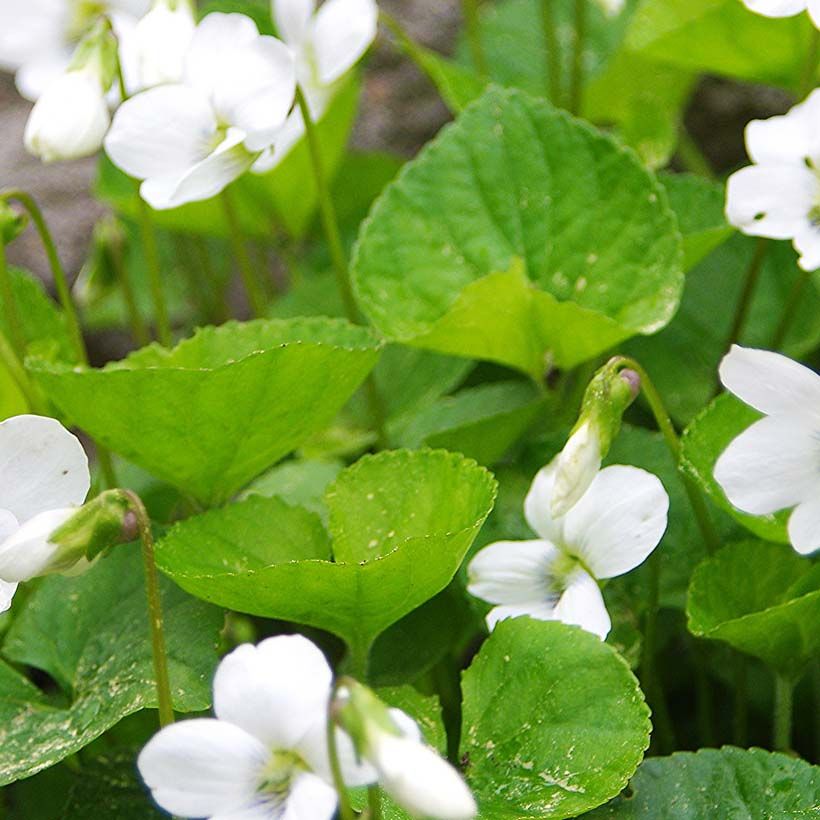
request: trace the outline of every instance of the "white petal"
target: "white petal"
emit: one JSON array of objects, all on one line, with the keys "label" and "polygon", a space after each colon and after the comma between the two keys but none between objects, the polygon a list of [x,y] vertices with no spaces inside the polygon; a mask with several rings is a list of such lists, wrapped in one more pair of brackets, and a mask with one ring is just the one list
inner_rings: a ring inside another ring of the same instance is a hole
[{"label": "white petal", "polygon": [[790,540],[795,550],[803,555],[808,555],[820,549],[820,496],[816,496],[798,505],[791,514],[788,523],[788,531]]},{"label": "white petal", "polygon": [[174,10],[163,4],[157,5],[144,17],[138,23],[133,34],[133,45],[136,68],[141,89],[167,83],[178,83],[182,80],[185,57],[196,25],[191,9],[187,2],[180,2]]},{"label": "white petal", "polygon": [[808,4],[807,9],[809,14],[816,28],[820,28],[820,0],[808,0]]},{"label": "white petal", "polygon": [[668,496],[660,480],[653,474],[632,466],[615,465],[606,468],[599,473],[582,499],[570,510],[565,519],[565,547],[584,562],[585,566],[599,579],[610,578],[627,572],[642,563],[660,541],[667,527]]},{"label": "white petal", "polygon": [[23,64],[15,75],[15,84],[21,96],[31,101],[35,101],[67,71],[72,57],[72,51],[59,43],[52,51],[39,55],[34,59]]},{"label": "white petal", "polygon": [[320,778],[308,772],[299,776],[293,784],[281,820],[331,820],[334,816],[337,804],[337,795],[335,789]]},{"label": "white petal", "polygon": [[6,581],[15,582],[27,581],[35,577],[53,572],[59,572],[72,566],[81,556],[72,553],[67,557],[59,557],[60,551],[58,547],[49,541],[50,536],[76,512],[76,508],[61,508],[40,513],[27,521],[0,544],[0,578]]},{"label": "white petal", "polygon": [[222,720],[229,721],[257,737],[269,748],[293,749],[308,732],[317,725],[324,726],[331,686],[332,673],[326,659],[319,649],[304,637],[296,635],[270,638],[255,646],[247,644],[239,647],[225,657],[218,667],[214,682],[214,712]]},{"label": "white petal", "polygon": [[103,89],[98,76],[90,71],[68,71],[45,89],[32,110],[26,125],[24,137],[26,150],[46,162],[71,160],[89,156],[100,150],[110,123],[110,116]]},{"label": "white petal", "polygon": [[758,164],[779,165],[793,165],[804,167],[806,158],[816,157],[819,148],[816,137],[817,130],[820,125],[820,96],[815,91],[802,103],[794,107],[785,115],[772,117],[768,119],[751,121],[746,128],[745,135],[747,150],[751,159]]},{"label": "white petal", "polygon": [[324,85],[328,85],[337,80],[356,63],[365,52],[376,37],[378,20],[378,8],[375,0],[326,0],[317,13],[312,32],[313,47],[317,65],[319,82]]},{"label": "white petal", "polygon": [[779,353],[733,345],[729,353],[724,356],[719,369],[720,379],[724,387],[748,405],[765,414],[785,413],[820,418],[820,377],[810,369]]},{"label": "white petal", "polygon": [[793,240],[793,245],[795,249],[800,255],[798,262],[800,267],[804,270],[811,272],[820,268],[820,227],[812,222],[807,222],[802,229],[795,233]]},{"label": "white petal", "polygon": [[87,457],[78,439],[54,419],[32,415],[20,415],[0,422],[0,508],[9,511],[22,523],[40,512],[54,508],[78,505],[84,501],[90,486],[90,476]]},{"label": "white petal", "polygon": [[242,143],[243,134],[230,128],[226,138],[212,153],[180,175],[156,177],[145,180],[140,189],[141,195],[154,209],[159,210],[174,208],[185,203],[209,199],[219,193],[251,167],[257,155],[249,152]]},{"label": "white petal", "polygon": [[557,469],[559,456],[556,456],[549,465],[541,469],[536,475],[525,499],[524,507],[525,517],[529,525],[540,538],[551,542],[560,543],[563,538],[563,519],[555,519],[551,514],[551,506],[554,482]]},{"label": "white petal", "polygon": [[555,546],[549,542],[540,540],[525,541],[506,541],[493,543],[479,551],[468,566],[468,591],[473,595],[493,604],[519,604],[548,599],[551,593],[548,581],[551,565],[559,554]]},{"label": "white petal", "polygon": [[820,191],[820,183],[809,168],[785,165],[773,166],[746,166],[730,176],[727,183],[726,215],[729,222],[748,235],[763,236],[775,239],[790,239],[809,222],[808,216]]},{"label": "white petal", "polygon": [[0,70],[12,72],[21,66],[61,46],[69,10],[64,0],[28,0],[22,3],[15,0],[1,0],[0,5]]},{"label": "white petal", "polygon": [[403,736],[416,742],[423,743],[423,735],[416,721],[400,709],[392,708],[388,710],[393,723]]},{"label": "white petal", "polygon": [[596,428],[587,420],[571,435],[563,449],[558,456],[550,503],[550,514],[553,519],[563,516],[577,503],[587,490],[600,469],[602,459],[600,438]]},{"label": "white petal", "polygon": [[567,580],[567,585],[554,610],[554,618],[566,624],[579,626],[605,640],[611,628],[611,621],[605,606],[598,582],[582,569],[578,569]]},{"label": "white petal", "polygon": [[235,51],[230,60],[226,61],[224,74],[216,85],[212,97],[215,110],[221,120],[245,132],[245,146],[252,151],[258,151],[273,144],[279,130],[284,124],[293,105],[296,85],[296,67],[291,51],[280,41],[272,37],[259,37]]},{"label": "white petal", "polygon": [[743,0],[746,6],[753,11],[759,14],[770,17],[788,17],[799,13],[806,8],[806,0]]},{"label": "white petal", "polygon": [[254,21],[243,14],[215,12],[207,15],[199,24],[194,33],[185,59],[184,74],[185,82],[202,90],[209,98],[213,98],[237,54],[254,43],[260,36]]},{"label": "white petal", "polygon": [[110,131],[105,141],[105,149],[114,164],[126,173],[139,179],[155,178],[184,173],[208,156],[213,147],[217,131],[217,124],[207,97],[195,90],[181,85],[167,85],[140,93],[123,103],[115,114]]},{"label": "white petal", "polygon": [[381,786],[399,805],[413,815],[436,818],[440,820],[469,820],[477,815],[477,806],[468,787],[457,771],[428,746],[410,739],[382,733],[371,758],[379,773]]},{"label": "white petal", "polygon": [[199,818],[246,809],[253,805],[261,773],[268,759],[268,752],[258,740],[234,725],[213,719],[193,719],[174,724],[163,729],[145,746],[138,758],[138,768],[143,779],[151,790],[155,801],[169,813],[190,818]]},{"label": "white petal", "polygon": [[7,582],[0,579],[0,613],[7,611],[11,607],[12,601],[17,589],[18,585],[16,582]]},{"label": "white petal", "polygon": [[557,602],[557,596],[553,595],[549,600],[542,600],[519,604],[501,605],[493,608],[486,616],[487,628],[492,631],[499,622],[503,620],[525,616],[538,620],[550,621],[555,619],[555,606]]},{"label": "white petal", "polygon": [[280,38],[293,47],[301,46],[306,37],[310,21],[315,11],[315,0],[272,0],[272,15]]},{"label": "white petal", "polygon": [[739,509],[754,515],[768,514],[810,499],[820,491],[820,478],[817,467],[820,462],[820,438],[817,434],[817,428],[804,418],[790,415],[777,415],[760,419],[734,439],[718,459],[714,471],[714,476],[733,505]]},{"label": "white petal", "polygon": [[19,528],[19,523],[16,517],[8,510],[0,509],[0,543],[12,535]]}]

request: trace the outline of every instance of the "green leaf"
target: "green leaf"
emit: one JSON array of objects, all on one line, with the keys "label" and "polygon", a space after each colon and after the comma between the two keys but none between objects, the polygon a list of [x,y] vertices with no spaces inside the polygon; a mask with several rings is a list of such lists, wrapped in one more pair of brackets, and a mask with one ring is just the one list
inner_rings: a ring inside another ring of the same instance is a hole
[{"label": "green leaf", "polygon": [[658,176],[668,193],[670,205],[677,217],[684,244],[684,269],[688,271],[733,234],[735,230],[727,223],[724,211],[725,189],[723,184],[710,181],[693,174],[683,174],[663,173]]},{"label": "green leaf", "polygon": [[820,633],[817,628],[820,618],[820,567],[797,555],[787,546],[755,541],[730,544],[700,564],[693,575],[687,605],[689,629],[696,635],[725,641],[737,649],[760,658],[780,674],[797,679],[820,649]]},{"label": "green leaf", "polygon": [[[302,237],[308,227],[316,209],[317,197],[306,141],[301,139],[276,168],[264,175],[245,174],[228,188],[235,202],[241,227],[246,236],[269,241],[273,225],[279,226],[296,238]],[[344,156],[348,138],[357,110],[360,85],[357,78],[345,82],[334,98],[317,128],[326,173],[331,180]],[[211,199],[187,204],[170,210],[152,211],[152,221],[159,227],[174,231],[225,237],[230,236],[222,202],[218,196]],[[106,157],[100,161],[95,189],[97,196],[122,214],[133,218],[138,216],[137,183],[116,168]]]},{"label": "green leaf", "polygon": [[[8,634],[2,651],[7,659],[43,670],[61,684],[71,704],[49,698],[10,666],[0,664],[0,722],[4,726],[0,755],[0,785],[27,777],[75,753],[132,712],[156,706],[149,626],[141,561],[137,546],[121,546],[83,575],[73,578],[55,576],[45,579],[27,601]],[[202,711],[210,705],[210,676],[217,660],[216,646],[223,619],[222,613],[184,594],[170,582],[162,581],[162,593],[171,686],[175,710],[183,712]]]},{"label": "green leaf", "polygon": [[589,820],[714,820],[726,818],[747,818],[751,820],[774,820],[778,818],[794,820],[815,818],[820,800],[820,769],[799,759],[758,749],[742,749],[725,746],[721,749],[704,749],[695,753],[679,752],[669,757],[647,759],[642,763],[630,784],[631,793],[585,816]]},{"label": "green leaf", "polygon": [[438,451],[388,451],[364,458],[341,473],[325,494],[332,545],[317,515],[272,498],[250,497],[246,501],[178,523],[156,547],[159,567],[184,589],[202,598],[244,612],[293,621],[329,630],[346,640],[355,653],[363,654],[381,632],[443,589],[450,582],[492,506],[496,485],[489,472],[459,455]]},{"label": "green leaf", "polygon": [[675,0],[645,0],[632,17],[626,40],[626,48],[658,61],[693,70],[721,74],[743,80],[770,83],[796,88],[801,79],[808,60],[813,28],[808,16],[801,14],[790,18],[772,19],[754,13],[738,0],[687,0],[686,4]]},{"label": "green leaf", "polygon": [[545,410],[546,398],[531,384],[517,381],[481,385],[463,390],[452,396],[443,398],[418,412],[401,417],[390,428],[391,439],[399,446],[413,448],[422,446],[437,447],[460,452],[482,464],[491,465],[500,459]]},{"label": "green leaf", "polygon": [[[678,142],[678,121],[694,79],[692,72],[661,64],[645,55],[628,52],[621,46],[636,3],[630,1],[616,17],[609,16],[595,3],[588,3],[583,66],[586,81],[581,112],[586,119],[608,126],[615,126],[622,140],[635,149],[650,167],[659,167],[665,164]],[[482,6],[481,35],[492,82],[519,89],[540,97],[549,97],[547,60],[548,52],[544,39],[540,0],[504,0]],[[561,89],[565,100],[571,84],[575,10],[574,0],[552,0]],[[454,75],[449,65],[439,60],[438,73],[427,70],[449,105],[452,97],[464,107],[469,91],[478,96],[475,84]],[[468,59],[469,47],[463,39],[459,52],[463,60]]]},{"label": "green leaf", "polygon": [[547,362],[572,367],[635,334],[656,332],[674,315],[682,285],[680,235],[662,188],[631,154],[578,120],[521,93],[492,89],[407,165],[377,201],[358,239],[353,272],[362,306],[385,337],[408,344],[458,355],[488,359],[512,366],[540,378]]},{"label": "green leaf", "polygon": [[463,677],[464,706],[461,753],[467,761],[467,776],[480,804],[480,817],[489,820],[520,820],[524,818],[569,818],[601,804],[620,792],[636,769],[649,743],[649,712],[637,682],[621,656],[590,633],[560,623],[518,618],[500,622]]},{"label": "green leaf", "polygon": [[[71,362],[75,361],[74,350],[63,314],[46,292],[42,283],[32,274],[22,269],[11,267],[9,273],[15,309],[20,322],[23,337],[28,350],[35,350],[48,357]],[[7,319],[8,315],[2,295],[0,293],[0,330],[10,342],[13,338]]]},{"label": "green leaf", "polygon": [[[717,389],[719,359],[728,351],[730,330],[749,266],[756,251],[757,239],[736,235],[715,250],[688,274],[680,309],[668,327],[650,340],[632,339],[625,349],[643,364],[654,379],[674,419],[685,426],[711,400]],[[754,299],[741,343],[753,347],[770,348],[788,296],[797,279],[803,275],[797,268],[795,255],[788,243],[769,241]],[[794,358],[805,355],[820,345],[820,276],[814,276],[804,291],[783,349]],[[690,217],[682,229],[688,230],[694,220]],[[696,208],[706,210],[705,202]]]},{"label": "green leaf", "polygon": [[328,424],[374,365],[378,355],[378,343],[368,331],[335,319],[307,319],[290,321],[266,320],[204,328],[169,351],[154,344],[102,369],[75,369],[38,360],[29,365],[44,392],[71,421],[88,432],[94,439],[138,465],[210,505],[224,501],[289,452],[312,433]]},{"label": "green leaf", "polygon": [[733,506],[714,477],[714,468],[718,458],[733,440],[755,421],[762,417],[759,413],[727,393],[716,398],[687,428],[682,438],[681,469],[695,480],[717,505],[727,512],[737,521],[756,535],[766,540],[784,543],[789,542],[786,526],[788,511],[770,515],[753,516],[740,511]]}]

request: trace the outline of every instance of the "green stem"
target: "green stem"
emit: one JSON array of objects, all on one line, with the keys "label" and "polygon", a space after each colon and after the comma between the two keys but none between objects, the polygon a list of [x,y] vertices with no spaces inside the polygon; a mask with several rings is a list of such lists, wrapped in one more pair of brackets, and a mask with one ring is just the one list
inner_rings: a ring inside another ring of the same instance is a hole
[{"label": "green stem", "polygon": [[801,270],[794,282],[787,297],[783,310],[771,343],[771,349],[778,350],[782,347],[801,302],[804,289],[811,279],[812,273]]},{"label": "green stem", "polygon": [[174,719],[167,660],[167,655],[164,634],[162,606],[154,554],[154,544],[149,515],[140,497],[130,490],[123,490],[129,501],[130,507],[135,517],[142,545],[142,554],[144,566],[149,617],[151,633],[153,662],[157,695],[160,727],[173,723]]},{"label": "green stem", "polygon": [[0,240],[0,291],[2,295],[5,319],[8,330],[9,340],[13,351],[17,357],[24,356],[26,347],[26,342],[22,322],[18,313],[8,266],[4,241]]},{"label": "green stem", "polygon": [[733,724],[733,744],[744,749],[748,744],[748,667],[746,657],[739,653],[734,653],[734,701]]},{"label": "green stem", "polygon": [[249,304],[253,315],[258,318],[264,317],[267,313],[267,302],[263,286],[251,261],[245,242],[241,225],[233,198],[227,189],[222,192],[221,198],[229,230],[229,236],[234,256],[238,265],[240,274],[248,299]]},{"label": "green stem", "polygon": [[[356,325],[362,322],[355,300],[351,283],[346,255],[342,241],[336,212],[325,173],[322,159],[318,134],[310,112],[307,100],[301,88],[297,87],[296,98],[304,123],[306,136],[315,180],[321,217],[330,252],[337,284],[348,320]],[[374,378],[372,372],[364,384],[372,422],[377,435],[380,446],[385,446],[387,441],[384,405]]]},{"label": "green stem", "polygon": [[372,785],[368,787],[368,810],[369,808],[368,820],[381,820],[382,816],[381,805],[381,794],[378,785]]},{"label": "green stem", "polygon": [[775,672],[774,712],[773,721],[773,748],[778,751],[790,751],[791,742],[793,711],[793,696],[794,686],[793,682]]},{"label": "green stem", "polygon": [[[20,189],[6,189],[0,193],[0,197],[6,201],[16,200],[25,208],[35,226],[47,256],[55,287],[68,329],[76,359],[82,365],[88,365],[88,356],[76,308],[74,304],[65,271],[59,258],[54,240],[39,206],[30,195]],[[97,443],[97,456],[107,487],[114,486],[115,478],[110,453]]]},{"label": "green stem", "polygon": [[808,55],[799,84],[798,91],[801,100],[806,97],[815,86],[815,82],[820,62],[820,31],[816,27],[812,26],[812,33],[809,45]]},{"label": "green stem", "polygon": [[697,143],[682,124],[679,130],[679,137],[677,149],[678,156],[687,171],[697,174],[711,180],[715,180],[715,174],[708,160]]},{"label": "green stem", "polygon": [[[635,360],[629,357],[619,356],[619,360],[624,366],[636,371],[641,379],[641,389],[675,464],[679,469],[681,450],[680,440],[664,404],[661,396],[645,369]],[[685,473],[679,473],[695,516],[703,540],[710,554],[714,552],[720,547],[720,539],[713,527],[706,504],[699,490],[692,480]]]},{"label": "green stem", "polygon": [[712,688],[708,673],[708,665],[701,646],[696,639],[692,638],[692,645],[693,665],[697,698],[697,721],[700,747],[710,747],[715,745],[714,732],[714,717]]},{"label": "green stem", "polygon": [[372,643],[367,643],[363,641],[348,642],[348,652],[346,657],[344,666],[346,674],[364,683],[367,679],[369,668],[369,659]]},{"label": "green stem", "polygon": [[168,310],[162,279],[156,231],[150,209],[138,191],[137,194],[139,223],[153,306],[157,337],[161,345],[169,348],[173,342]]},{"label": "green stem", "polygon": [[488,66],[481,36],[478,8],[478,0],[462,0],[462,10],[469,47],[472,61],[479,75],[485,78],[488,74]]},{"label": "green stem", "polygon": [[347,790],[342,773],[337,744],[336,722],[334,718],[335,688],[329,701],[326,725],[326,737],[330,767],[334,786],[337,792],[339,801],[339,820],[355,820],[355,816],[350,803]]},{"label": "green stem", "polygon": [[150,338],[147,326],[138,308],[134,290],[124,262],[123,245],[121,241],[117,240],[108,244],[106,252],[120,288],[126,308],[130,330],[135,344],[139,347],[145,346],[150,342]]},{"label": "green stem", "polygon": [[13,347],[5,335],[0,330],[0,360],[6,368],[23,396],[30,410],[35,412],[41,407],[42,402],[21,363]]},{"label": "green stem", "polygon": [[732,325],[724,349],[729,349],[732,345],[738,342],[746,325],[753,302],[755,293],[759,282],[764,260],[769,247],[769,241],[764,238],[759,238],[753,255],[745,275],[743,287],[738,301]]},{"label": "green stem", "polygon": [[586,37],[587,21],[587,5],[590,0],[575,0],[574,4],[575,12],[575,22],[570,89],[568,108],[571,113],[577,115],[581,113],[583,102],[584,72],[584,49]]},{"label": "green stem", "polygon": [[555,11],[555,0],[541,0],[541,21],[546,63],[546,80],[547,96],[554,105],[560,105],[561,99],[561,62],[556,33]]},{"label": "green stem", "polygon": [[55,287],[66,321],[77,359],[82,364],[88,364],[87,353],[81,330],[77,312],[73,302],[65,271],[60,261],[52,235],[39,207],[31,196],[19,189],[6,189],[0,195],[5,201],[16,200],[26,209],[37,230],[48,259]]},{"label": "green stem", "polygon": [[353,323],[360,323],[361,319],[356,304],[349,275],[348,265],[336,214],[324,168],[318,136],[307,101],[301,88],[297,87],[296,99],[304,121],[306,136],[308,143],[322,222],[331,256],[334,271],[347,318]]}]

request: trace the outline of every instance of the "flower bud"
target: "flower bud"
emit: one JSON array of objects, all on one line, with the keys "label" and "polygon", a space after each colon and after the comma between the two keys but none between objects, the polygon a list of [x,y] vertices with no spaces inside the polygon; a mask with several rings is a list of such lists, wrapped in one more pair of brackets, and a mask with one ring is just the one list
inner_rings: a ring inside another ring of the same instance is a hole
[{"label": "flower bud", "polygon": [[353,680],[343,679],[338,687],[333,711],[336,720],[351,738],[358,755],[372,765],[377,772],[379,785],[401,807],[414,816],[446,820],[471,820],[477,813],[476,803],[466,784],[458,772],[423,741],[417,724],[400,710],[390,709],[369,689]]},{"label": "flower bud", "polygon": [[622,368],[621,360],[614,358],[594,375],[585,393],[579,418],[565,446],[557,458],[557,467],[549,512],[555,518],[565,515],[582,497],[599,471],[603,460],[620,428],[623,414],[637,396],[640,389],[640,378],[635,371]]},{"label": "flower bud", "polygon": [[24,231],[28,223],[27,216],[23,213],[16,211],[6,200],[0,199],[0,240],[4,245],[8,245]]},{"label": "flower bud", "polygon": [[183,72],[184,58],[196,25],[192,8],[188,0],[155,0],[150,11],[140,21],[135,28],[133,45],[140,86],[143,89],[166,83],[180,82]]},{"label": "flower bud", "polygon": [[24,139],[27,151],[47,162],[75,159],[95,154],[100,148],[110,124],[110,115],[105,96],[114,79],[117,63],[117,43],[108,20],[102,20],[80,43],[66,72],[45,90],[32,109],[25,130]]},{"label": "flower bud", "polygon": [[109,294],[118,286],[118,279],[114,260],[124,258],[126,239],[125,230],[119,218],[110,213],[96,223],[93,233],[91,247],[86,260],[73,284],[73,291],[76,301],[83,306],[92,305]]}]

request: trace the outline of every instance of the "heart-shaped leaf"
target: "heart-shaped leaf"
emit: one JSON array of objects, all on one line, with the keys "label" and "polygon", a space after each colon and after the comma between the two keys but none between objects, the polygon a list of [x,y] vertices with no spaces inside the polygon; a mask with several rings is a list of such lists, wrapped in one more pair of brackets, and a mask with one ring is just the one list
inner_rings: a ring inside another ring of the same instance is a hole
[{"label": "heart-shaped leaf", "polygon": [[[43,670],[62,685],[71,705],[45,694],[9,665],[0,663],[0,785],[27,777],[75,753],[131,713],[156,705],[149,625],[141,561],[137,547],[122,546],[78,578],[51,577],[44,580],[15,621],[2,649],[7,659]],[[164,580],[162,590],[171,690],[175,709],[184,712],[200,711],[209,707],[211,675],[217,661],[216,645],[224,617],[221,612],[194,599]]]},{"label": "heart-shaped leaf", "polygon": [[170,351],[153,345],[102,369],[80,369],[36,360],[30,366],[45,393],[69,420],[89,433],[94,439],[157,476],[189,492],[205,504],[221,503],[331,420],[376,363],[379,345],[370,332],[338,320],[318,319],[264,320],[205,328]]},{"label": "heart-shaped leaf", "polygon": [[693,574],[687,604],[689,629],[696,635],[725,641],[737,649],[757,656],[785,677],[798,678],[820,649],[820,567],[797,555],[790,547],[757,541],[730,544],[700,564]]},{"label": "heart-shaped leaf", "polygon": [[354,261],[354,275],[361,304],[379,330],[389,339],[457,355],[488,359],[515,367],[540,378],[546,365],[573,366],[638,333],[653,333],[665,325],[676,310],[682,285],[680,233],[663,189],[627,149],[548,104],[516,91],[493,89],[472,105],[416,158],[380,196],[360,234]]},{"label": "heart-shaped leaf", "polygon": [[583,816],[589,820],[712,820],[736,818],[807,820],[817,816],[817,807],[820,802],[820,769],[796,758],[759,749],[743,749],[725,747],[721,749],[703,749],[695,753],[683,752],[664,758],[649,758],[642,763],[630,784],[631,794],[627,797],[619,797],[606,806]]},{"label": "heart-shaped leaf", "polygon": [[157,545],[157,558],[160,569],[193,595],[244,612],[294,621],[326,629],[345,639],[360,670],[373,641],[383,630],[442,590],[452,579],[493,504],[496,483],[490,474],[472,461],[451,452],[425,451],[388,451],[365,457],[341,473],[325,494],[332,544],[317,515],[275,499],[253,496],[240,503],[180,522]]},{"label": "heart-shaped leaf", "polygon": [[599,805],[618,794],[635,771],[649,743],[649,712],[638,684],[625,661],[615,651],[590,633],[556,622],[544,622],[521,617],[500,622],[463,677],[464,704],[461,753],[467,765],[467,778],[479,801],[481,819],[488,820],[520,820],[524,818],[568,818]]}]

